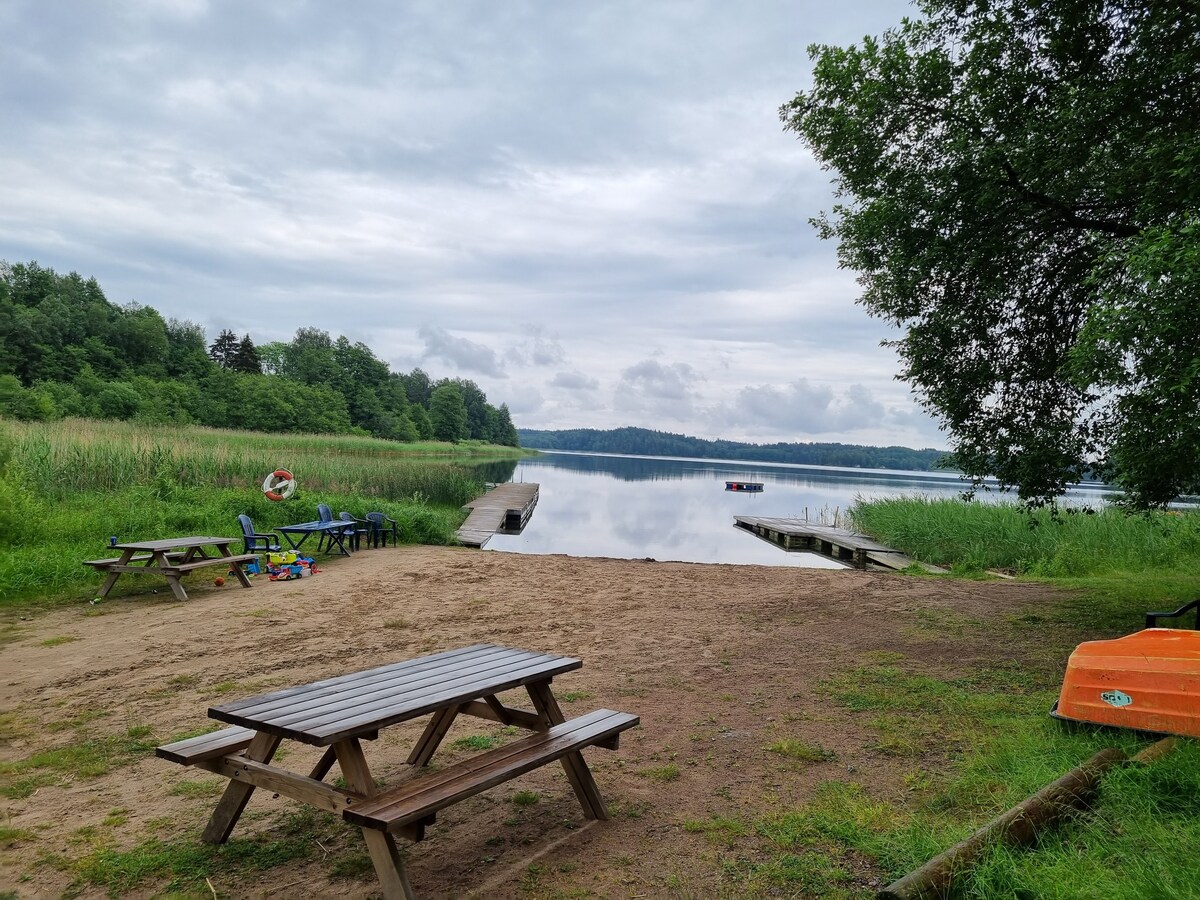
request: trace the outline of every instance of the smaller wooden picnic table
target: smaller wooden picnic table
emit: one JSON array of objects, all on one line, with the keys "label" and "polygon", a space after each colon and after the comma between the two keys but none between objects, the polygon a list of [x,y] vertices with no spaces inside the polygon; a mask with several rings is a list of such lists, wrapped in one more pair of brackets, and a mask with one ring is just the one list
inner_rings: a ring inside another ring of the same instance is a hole
[{"label": "smaller wooden picnic table", "polygon": [[[181,576],[196,569],[211,566],[227,566],[246,589],[253,585],[241,567],[255,558],[254,554],[233,555],[228,547],[241,539],[235,538],[204,536],[185,537],[139,542],[116,543],[113,548],[121,551],[121,557],[86,561],[82,563],[108,574],[97,596],[103,600],[123,573],[160,574],[166,578],[176,599],[187,600],[187,595],[180,580]],[[211,554],[206,548],[216,552]]]},{"label": "smaller wooden picnic table", "polygon": [[[314,521],[285,526],[274,529],[285,537],[293,549],[298,550],[312,534],[317,534],[328,540],[326,552],[331,553],[335,545],[342,555],[349,556],[350,552],[345,545],[346,536],[353,534],[355,523],[341,520]],[[293,535],[299,535],[299,540],[293,539]]]},{"label": "smaller wooden picnic table", "polygon": [[[157,748],[158,757],[222,774],[230,781],[202,836],[206,842],[226,842],[257,786],[337,814],[361,828],[385,898],[397,900],[414,897],[394,840],[396,835],[419,842],[440,809],[551,762],[560,760],[587,819],[608,819],[607,809],[580,750],[594,745],[616,750],[620,733],[639,724],[638,716],[602,709],[566,721],[550,689],[554,676],[581,668],[579,659],[483,644],[461,648],[336,677],[210,708],[209,716],[235,726]],[[418,769],[427,765],[458,715],[474,716],[530,730],[533,734],[457,763],[381,789],[371,774],[360,741],[376,739],[383,728],[427,715],[431,716],[406,761]],[[270,762],[284,739],[325,748],[323,756],[307,776]],[[533,704],[533,711],[509,707],[496,698],[498,693],[523,686]],[[323,782],[335,761],[341,769],[345,786]]]}]

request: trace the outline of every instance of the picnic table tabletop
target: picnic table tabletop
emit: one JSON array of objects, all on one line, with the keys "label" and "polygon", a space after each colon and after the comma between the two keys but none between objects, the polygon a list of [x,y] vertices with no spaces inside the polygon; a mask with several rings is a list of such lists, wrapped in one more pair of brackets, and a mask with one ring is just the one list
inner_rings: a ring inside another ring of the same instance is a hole
[{"label": "picnic table tabletop", "polygon": [[549,681],[556,675],[583,667],[581,659],[481,644],[395,663],[209,708],[209,717],[317,746],[328,746],[347,738],[373,732],[384,727],[532,683]]},{"label": "picnic table tabletop", "polygon": [[197,549],[207,545],[228,545],[238,542],[239,538],[208,536],[190,536],[149,541],[133,542],[121,542],[114,545],[115,549],[152,552],[188,547]]}]

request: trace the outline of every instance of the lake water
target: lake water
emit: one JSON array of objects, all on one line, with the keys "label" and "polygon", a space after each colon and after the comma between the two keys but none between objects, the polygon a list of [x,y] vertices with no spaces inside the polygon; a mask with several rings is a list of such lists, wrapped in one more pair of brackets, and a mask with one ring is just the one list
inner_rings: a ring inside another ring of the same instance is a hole
[{"label": "lake water", "polygon": [[[734,526],[735,515],[798,518],[832,525],[859,496],[864,498],[919,494],[954,497],[965,488],[957,476],[946,474],[624,455],[545,452],[539,456],[493,465],[484,474],[488,480],[540,483],[540,501],[521,535],[495,535],[487,545],[489,551],[720,563],[732,563],[841,568],[840,564],[813,554],[784,551]],[[1112,492],[1099,484],[1074,488],[1065,500],[1068,504],[1102,506]],[[762,494],[726,492],[726,480],[763,482]],[[980,500],[999,499],[1006,495],[980,492]]]}]

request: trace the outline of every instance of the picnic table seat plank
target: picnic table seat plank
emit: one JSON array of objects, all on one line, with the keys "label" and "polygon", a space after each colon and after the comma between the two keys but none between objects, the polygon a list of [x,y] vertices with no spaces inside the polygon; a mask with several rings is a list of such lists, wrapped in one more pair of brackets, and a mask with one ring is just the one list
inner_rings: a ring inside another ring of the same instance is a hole
[{"label": "picnic table seat plank", "polygon": [[227,564],[233,566],[237,566],[252,561],[257,558],[256,554],[242,554],[229,556],[205,557],[188,562],[160,567],[154,571],[165,573],[175,573],[182,574],[197,569],[215,565]]},{"label": "picnic table seat plank", "polygon": [[255,734],[255,730],[238,726],[234,726],[157,747],[156,756],[183,765],[193,765],[202,761],[226,755],[243,749],[249,745]]},{"label": "picnic table seat plank", "polygon": [[446,807],[588,746],[609,742],[623,731],[639,724],[639,717],[606,709],[601,709],[490,751],[484,752],[465,761],[410,781],[345,809],[342,815],[346,820],[360,826],[394,833],[406,826],[424,819]]},{"label": "picnic table seat plank", "polygon": [[[106,567],[122,562],[123,557],[113,557],[113,558],[83,561],[82,564],[99,568]],[[145,562],[154,559],[154,554],[150,553],[136,554],[130,557],[126,562]],[[186,551],[172,551],[164,554],[168,560],[175,559],[181,559],[186,556]]]},{"label": "picnic table seat plank", "polygon": [[[365,726],[378,728],[455,703],[461,703],[537,681],[547,681],[555,675],[581,667],[581,660],[514,651],[471,657],[471,664],[456,666],[453,661],[436,669],[406,669],[387,666],[347,678],[314,683],[309,690],[288,690],[209,709],[210,716],[225,722],[253,727],[265,727],[284,736],[319,745],[331,744],[342,738],[359,735]],[[438,693],[429,693],[436,685]]]}]

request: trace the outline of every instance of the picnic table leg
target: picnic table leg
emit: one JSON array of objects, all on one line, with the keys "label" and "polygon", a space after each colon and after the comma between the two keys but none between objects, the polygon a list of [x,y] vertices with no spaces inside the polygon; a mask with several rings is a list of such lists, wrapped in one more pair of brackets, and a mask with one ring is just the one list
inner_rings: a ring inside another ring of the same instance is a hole
[{"label": "picnic table leg", "polygon": [[[103,599],[115,584],[122,572],[118,571],[110,571],[105,580],[98,594],[98,599]],[[116,565],[124,566],[128,564],[134,554],[134,550],[124,550]]]},{"label": "picnic table leg", "polygon": [[[180,575],[164,574],[176,600],[187,601],[188,597],[180,579]],[[171,563],[165,551],[155,551],[152,555],[152,563],[159,568],[168,567]],[[185,555],[184,561],[194,558]],[[194,548],[189,548],[189,554]]]},{"label": "picnic table leg", "polygon": [[[252,588],[252,584],[242,567],[243,563],[232,563],[232,571],[244,588]],[[229,550],[228,545],[220,545],[219,549],[222,557],[232,557],[233,555]]]},{"label": "picnic table leg", "polygon": [[[580,803],[586,818],[604,820],[609,820],[608,811],[590,770],[579,751],[565,755],[561,760],[566,775]],[[527,684],[527,689],[538,715],[547,726],[560,724],[566,721],[556,700],[551,692],[549,680]]]},{"label": "picnic table leg", "polygon": [[[416,900],[413,893],[393,836],[386,832],[364,827],[362,831],[367,848],[379,879],[385,900]],[[377,791],[358,740],[352,738],[333,745],[341,771],[348,787],[368,797],[373,796]]]},{"label": "picnic table leg", "polygon": [[409,764],[417,767],[426,765],[432,757],[456,716],[460,708],[456,705],[438,710],[429,722],[407,760]]},{"label": "picnic table leg", "polygon": [[[202,840],[209,843],[222,844],[227,840],[255,789],[254,785],[231,780],[202,835]],[[279,745],[281,738],[264,732],[258,732],[245,751],[245,757],[252,760],[265,763],[269,762]]]}]

